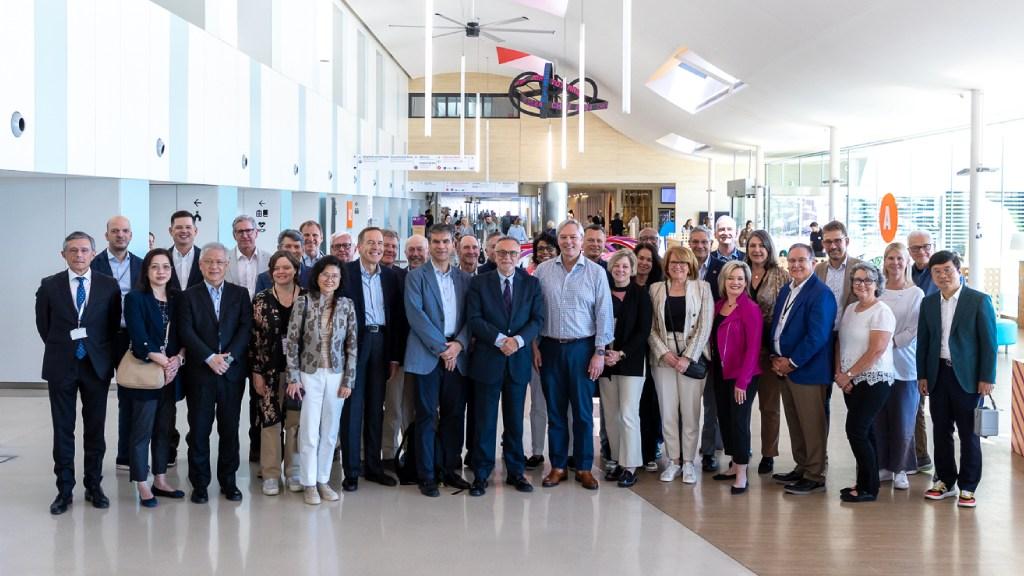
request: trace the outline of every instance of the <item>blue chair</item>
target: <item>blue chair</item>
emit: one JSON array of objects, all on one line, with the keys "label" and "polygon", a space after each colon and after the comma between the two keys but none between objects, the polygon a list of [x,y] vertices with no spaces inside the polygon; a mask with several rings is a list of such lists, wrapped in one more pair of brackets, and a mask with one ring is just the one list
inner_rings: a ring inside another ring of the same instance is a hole
[{"label": "blue chair", "polygon": [[1005,347],[1003,351],[1008,353],[1008,346],[1013,345],[1017,343],[1017,336],[1018,328],[1016,322],[1008,319],[996,319],[996,331],[997,347]]}]

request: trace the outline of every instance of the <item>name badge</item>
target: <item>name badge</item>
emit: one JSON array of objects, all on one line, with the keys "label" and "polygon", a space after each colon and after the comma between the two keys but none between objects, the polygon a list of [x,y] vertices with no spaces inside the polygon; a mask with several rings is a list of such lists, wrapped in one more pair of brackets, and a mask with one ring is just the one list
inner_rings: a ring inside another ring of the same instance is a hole
[{"label": "name badge", "polygon": [[75,341],[87,338],[87,329],[84,327],[79,327],[70,331],[70,337],[72,341]]}]

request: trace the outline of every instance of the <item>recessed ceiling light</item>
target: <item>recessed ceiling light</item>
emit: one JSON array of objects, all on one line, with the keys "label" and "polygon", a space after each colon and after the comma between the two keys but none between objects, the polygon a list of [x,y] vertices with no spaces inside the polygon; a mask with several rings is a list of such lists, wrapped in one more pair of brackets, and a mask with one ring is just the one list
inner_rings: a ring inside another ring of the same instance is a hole
[{"label": "recessed ceiling light", "polygon": [[650,77],[646,84],[648,88],[691,114],[695,114],[745,87],[745,83],[711,64],[687,48],[680,48]]},{"label": "recessed ceiling light", "polygon": [[708,149],[710,146],[681,136],[674,133],[669,133],[660,138],[655,142],[675,151],[686,154],[691,154]]}]

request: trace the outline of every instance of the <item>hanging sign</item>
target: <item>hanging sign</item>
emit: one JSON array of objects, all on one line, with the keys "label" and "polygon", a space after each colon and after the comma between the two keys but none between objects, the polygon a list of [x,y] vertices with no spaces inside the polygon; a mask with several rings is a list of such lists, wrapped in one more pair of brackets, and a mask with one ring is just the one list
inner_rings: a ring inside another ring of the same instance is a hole
[{"label": "hanging sign", "polygon": [[879,210],[879,227],[883,241],[887,243],[891,242],[895,239],[898,226],[898,209],[894,195],[890,193],[885,195],[882,199]]},{"label": "hanging sign", "polygon": [[443,181],[409,181],[408,186],[410,192],[423,193],[435,193],[461,195],[517,195],[519,190],[519,182],[492,182],[470,181],[463,182]]},{"label": "hanging sign", "polygon": [[426,171],[433,172],[450,171],[477,171],[477,155],[353,155],[355,170]]}]

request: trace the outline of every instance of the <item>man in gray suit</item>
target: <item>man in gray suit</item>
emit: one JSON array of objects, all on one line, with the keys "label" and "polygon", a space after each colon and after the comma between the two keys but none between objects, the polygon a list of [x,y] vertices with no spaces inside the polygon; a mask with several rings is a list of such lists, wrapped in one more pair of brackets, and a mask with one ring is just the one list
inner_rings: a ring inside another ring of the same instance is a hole
[{"label": "man in gray suit", "polygon": [[439,494],[435,470],[435,437],[439,436],[441,461],[436,464],[442,471],[444,484],[460,489],[469,489],[469,485],[460,475],[466,401],[467,351],[469,347],[469,330],[465,320],[464,304],[471,277],[450,264],[454,234],[450,225],[438,224],[428,229],[430,260],[407,274],[405,292],[405,306],[409,329],[404,365],[406,372],[416,377],[415,430],[417,469],[421,494],[436,498]]}]

